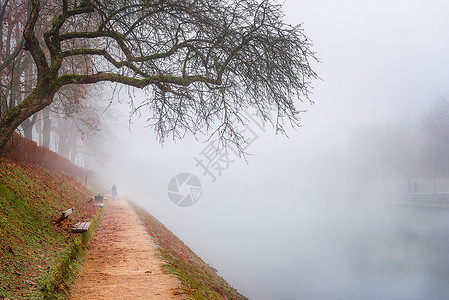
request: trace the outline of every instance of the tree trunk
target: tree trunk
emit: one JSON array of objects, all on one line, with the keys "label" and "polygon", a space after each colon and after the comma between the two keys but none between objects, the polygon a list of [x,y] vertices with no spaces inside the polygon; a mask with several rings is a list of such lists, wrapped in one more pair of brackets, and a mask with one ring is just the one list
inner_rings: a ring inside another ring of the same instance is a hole
[{"label": "tree trunk", "polygon": [[42,114],[43,112],[43,126],[42,130],[43,134],[43,142],[42,146],[43,146],[48,149],[50,149],[51,128],[51,126],[50,111],[48,107],[44,109],[43,108]]},{"label": "tree trunk", "polygon": [[69,138],[71,129],[71,125],[69,121],[69,120],[64,119],[60,118],[56,118],[56,125],[55,132],[58,136],[57,149],[58,154],[64,157],[68,158],[70,149],[69,144]]},{"label": "tree trunk", "polygon": [[24,137],[29,140],[33,140],[33,128],[34,128],[37,116],[37,113],[33,115],[33,116],[31,119],[29,118],[22,122],[21,126],[24,133]]},{"label": "tree trunk", "polygon": [[70,137],[69,146],[70,144],[70,159],[73,164],[77,163],[76,162],[77,150],[77,131],[72,130]]},{"label": "tree trunk", "polygon": [[57,90],[57,86],[50,89],[48,85],[36,87],[34,91],[23,101],[15,107],[10,109],[6,114],[0,121],[0,154],[4,149],[7,142],[12,135],[16,129],[22,122],[30,117],[35,113],[43,109],[49,105],[53,102],[54,95]]},{"label": "tree trunk", "polygon": [[[20,72],[24,74],[24,80],[22,80],[24,87],[28,82],[32,82],[33,78],[33,66],[31,58],[32,57],[28,55],[24,55],[23,58],[23,62],[21,63],[22,67],[22,71]],[[38,114],[39,113],[35,113],[32,117],[33,118],[28,118],[22,122],[21,126],[23,130],[24,134],[24,137],[29,140],[33,140],[33,130]]]},{"label": "tree trunk", "polygon": [[33,140],[33,128],[34,124],[28,119],[26,119],[21,125],[23,132],[25,138],[29,140]]},{"label": "tree trunk", "polygon": [[37,130],[38,134],[38,146],[42,146],[42,115],[42,111],[39,111],[38,114]]},{"label": "tree trunk", "polygon": [[4,117],[2,116],[6,113],[7,109],[7,100],[6,102],[7,97],[4,95],[2,90],[0,90],[0,119]]},{"label": "tree trunk", "polygon": [[66,137],[61,138],[61,136],[60,136],[58,144],[58,154],[63,157],[68,158],[70,149],[69,148],[68,142]]}]

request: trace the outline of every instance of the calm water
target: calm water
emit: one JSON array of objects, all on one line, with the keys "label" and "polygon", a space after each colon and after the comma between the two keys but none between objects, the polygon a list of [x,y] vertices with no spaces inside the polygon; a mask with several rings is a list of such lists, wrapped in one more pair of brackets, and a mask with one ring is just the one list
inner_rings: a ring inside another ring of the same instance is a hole
[{"label": "calm water", "polygon": [[235,222],[246,219],[245,226],[239,227],[237,222],[235,232],[228,228],[229,236],[219,236],[221,249],[226,249],[227,253],[220,253],[218,248],[213,250],[215,257],[219,256],[227,257],[228,261],[219,262],[216,266],[224,277],[240,291],[251,299],[269,300],[273,299],[286,300],[302,299],[309,300],[369,299],[398,300],[449,299],[449,210],[407,207],[403,207],[390,204],[381,207],[361,205],[332,205],[328,203],[317,203],[313,208],[308,205],[287,211],[274,204],[266,215],[255,209],[246,211],[240,218],[237,213],[228,212]]},{"label": "calm water", "polygon": [[[327,214],[321,221],[309,222],[313,227],[299,227],[291,228],[290,251],[284,251],[287,257],[279,259],[278,264],[273,264],[272,271],[278,278],[269,277],[263,286],[259,284],[259,291],[266,289],[265,293],[254,294],[254,299],[390,299],[398,300],[449,299],[449,211],[445,210],[407,207],[399,207],[393,211],[378,210],[370,214],[365,212],[358,214],[352,211],[345,214],[341,212],[335,215]],[[305,222],[299,222],[295,225],[306,226]]]},{"label": "calm water", "polygon": [[171,229],[208,263],[218,269],[218,273],[248,298],[258,300],[360,300],[416,300],[449,299],[449,210],[408,207],[387,203],[381,204],[378,195],[369,196],[345,192],[340,193],[323,189],[323,193],[303,192],[290,196],[291,191],[297,191],[298,180],[290,186],[272,188],[269,184],[258,185],[266,188],[254,195],[255,187],[249,186],[242,190],[221,188],[233,185],[227,182],[218,182],[214,191],[209,191],[200,204],[189,210],[173,210],[179,214],[172,216],[180,225]]},{"label": "calm water", "polygon": [[[309,289],[308,285],[300,285],[302,299],[430,299],[449,299],[449,212],[433,209],[422,209],[408,207],[400,209],[399,214],[392,215],[396,220],[384,219],[385,224],[364,224],[364,230],[355,231],[341,240],[341,244],[334,247],[336,251],[341,251],[334,256],[322,251],[324,261],[330,257],[341,262],[331,260],[326,262],[335,267],[330,274],[325,272],[330,270],[324,266],[321,272],[317,271],[318,278],[322,277],[321,283],[313,282]],[[319,252],[315,259],[320,260]],[[338,235],[338,229],[333,232]],[[340,242],[335,238],[334,243]],[[317,266],[321,265],[318,261]]]}]

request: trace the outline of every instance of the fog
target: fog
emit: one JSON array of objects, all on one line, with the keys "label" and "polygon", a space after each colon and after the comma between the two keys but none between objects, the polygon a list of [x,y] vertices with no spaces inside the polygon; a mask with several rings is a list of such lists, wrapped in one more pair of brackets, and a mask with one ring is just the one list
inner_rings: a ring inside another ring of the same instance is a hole
[{"label": "fog", "polygon": [[[207,146],[206,137],[187,137],[181,141],[159,144],[151,129],[145,127],[145,117],[133,119],[132,127],[128,127],[128,106],[116,104],[122,115],[115,128],[116,144],[112,145],[114,155],[109,165],[100,171],[106,185],[115,183],[119,192],[147,209],[238,290],[251,299],[445,299],[448,283],[447,267],[449,260],[444,248],[448,244],[446,212],[399,207],[391,203],[390,192],[405,193],[409,184],[406,171],[395,170],[390,161],[374,160],[368,151],[371,143],[382,149],[373,133],[377,130],[387,134],[401,127],[415,132],[423,114],[437,98],[448,96],[449,60],[449,20],[446,15],[449,8],[448,1],[289,1],[284,4],[287,22],[296,24],[302,23],[306,34],[311,38],[320,61],[313,66],[322,80],[315,81],[311,97],[315,104],[300,103],[298,107],[308,111],[302,115],[302,128],[286,130],[288,137],[276,135],[268,125],[263,128],[253,123],[248,126],[258,135],[247,149],[246,161],[229,152],[230,163],[214,181],[195,161]],[[173,204],[167,194],[168,183],[176,175],[185,172],[193,174],[201,181],[202,193],[197,203],[189,207],[180,207]],[[413,149],[390,149],[399,157]],[[448,192],[443,184],[440,179],[439,192]],[[413,148],[420,146],[420,140],[412,141]]]}]

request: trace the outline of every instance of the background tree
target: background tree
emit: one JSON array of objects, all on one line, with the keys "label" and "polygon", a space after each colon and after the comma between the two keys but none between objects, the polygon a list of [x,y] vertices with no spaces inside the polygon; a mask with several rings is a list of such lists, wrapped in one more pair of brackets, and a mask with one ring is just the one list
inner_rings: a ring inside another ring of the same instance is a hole
[{"label": "background tree", "polygon": [[435,102],[429,110],[423,114],[423,121],[426,139],[426,147],[425,160],[426,162],[428,175],[439,176],[449,176],[449,101],[445,97]]},{"label": "background tree", "polygon": [[[110,103],[106,102],[100,93],[101,90],[78,85],[65,86],[62,92],[58,93],[57,97],[51,106],[52,116],[52,131],[54,139],[55,150],[60,155],[68,158],[75,163],[80,155],[85,166],[92,157],[101,164],[106,164],[110,155],[108,149],[114,134],[109,128],[116,118],[114,109],[110,107]],[[92,148],[96,145],[95,149]]]},{"label": "background tree", "polygon": [[[5,0],[0,7],[0,102],[0,117],[4,117],[7,111],[13,108],[21,102],[26,95],[30,93],[31,88],[29,84],[32,80],[33,68],[31,61],[31,57],[22,50],[24,41],[22,33],[26,23],[26,17],[29,11],[26,6],[24,0],[10,1],[12,0]],[[33,125],[37,115],[36,114],[30,119],[25,119],[21,125],[25,138],[32,139]]]},{"label": "background tree", "polygon": [[[168,136],[179,138],[188,132],[195,134],[202,130],[212,130],[222,142],[231,141],[240,146],[244,141],[230,120],[235,118],[240,122],[244,122],[241,111],[253,106],[267,121],[271,121],[277,130],[282,132],[285,120],[294,125],[298,124],[298,111],[295,106],[296,97],[307,98],[310,80],[316,77],[309,64],[309,59],[315,58],[311,45],[299,26],[289,26],[283,22],[282,7],[267,1],[246,0],[234,1],[199,0],[126,0],[122,1],[100,0],[55,0],[51,1],[29,0],[25,2],[30,12],[23,31],[24,48],[32,58],[35,70],[33,88],[20,104],[8,109],[0,121],[0,147],[4,147],[8,138],[23,121],[52,103],[59,90],[66,85],[89,84],[107,81],[148,90],[148,99],[136,108],[149,107],[152,115],[147,119],[162,141]],[[270,120],[268,111],[274,108],[277,114]]]}]

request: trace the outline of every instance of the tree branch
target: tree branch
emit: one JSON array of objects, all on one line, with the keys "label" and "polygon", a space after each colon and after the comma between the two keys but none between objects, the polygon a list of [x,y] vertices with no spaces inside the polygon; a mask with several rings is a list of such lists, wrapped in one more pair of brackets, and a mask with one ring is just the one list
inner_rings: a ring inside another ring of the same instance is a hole
[{"label": "tree branch", "polygon": [[139,88],[143,88],[149,85],[162,83],[179,85],[180,86],[187,86],[193,83],[198,82],[206,83],[216,85],[220,85],[221,81],[203,76],[199,75],[189,76],[184,78],[168,75],[159,75],[147,77],[142,79],[111,73],[98,73],[90,75],[76,75],[72,74],[60,76],[55,82],[56,85],[61,86],[68,84],[90,84],[107,81],[111,82],[120,83]]},{"label": "tree branch", "polygon": [[32,7],[30,15],[27,23],[25,27],[23,35],[25,40],[25,50],[29,50],[37,67],[38,73],[38,81],[42,81],[44,76],[49,72],[49,66],[44,53],[40,47],[39,42],[34,32],[35,26],[37,21],[39,17],[40,5],[40,0],[31,0]]},{"label": "tree branch", "polygon": [[0,66],[0,72],[4,69],[12,64],[12,63],[17,57],[21,51],[22,51],[25,44],[25,40],[23,38],[18,45],[17,44],[16,48],[12,54],[7,58],[5,60]]}]

